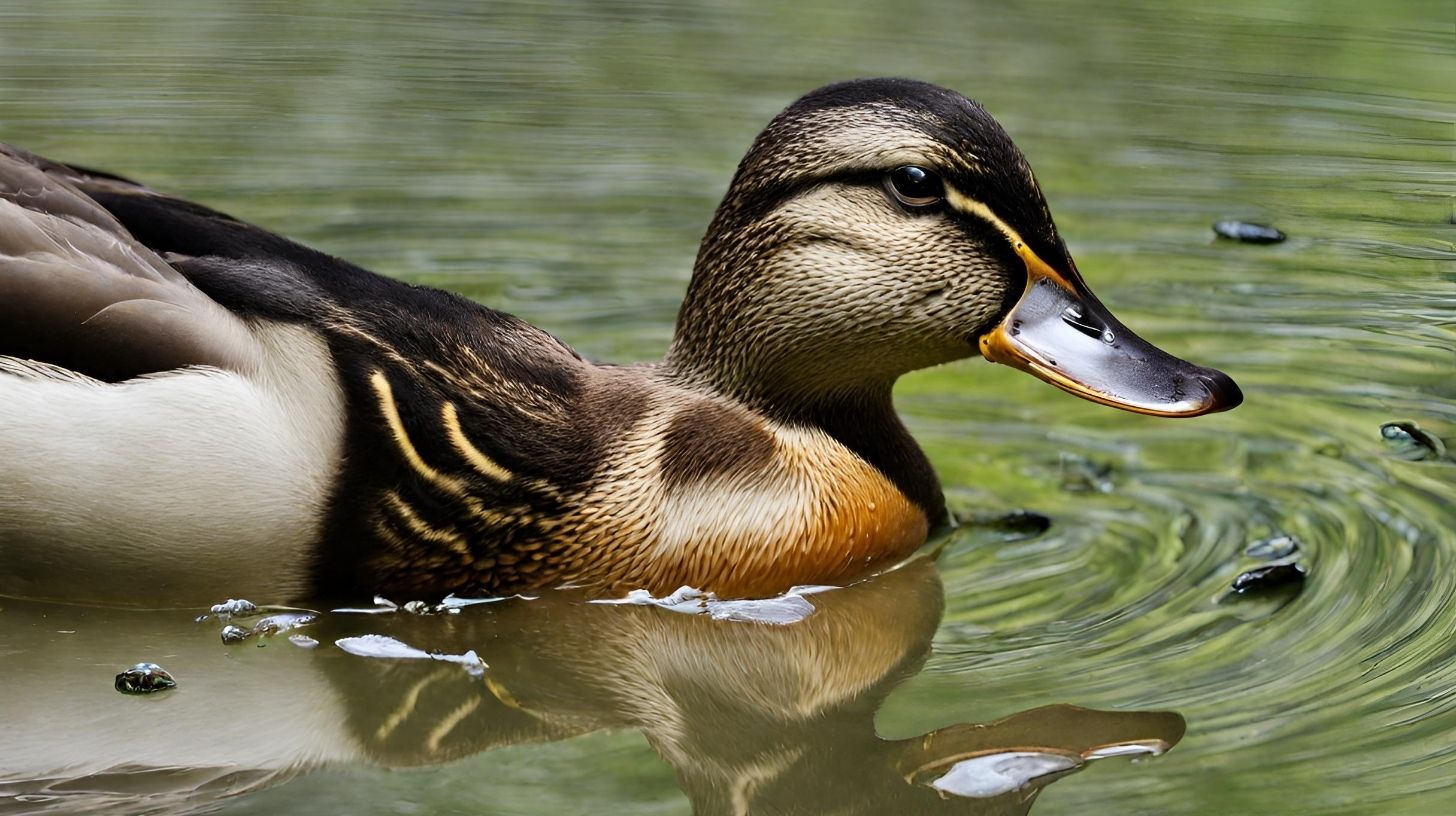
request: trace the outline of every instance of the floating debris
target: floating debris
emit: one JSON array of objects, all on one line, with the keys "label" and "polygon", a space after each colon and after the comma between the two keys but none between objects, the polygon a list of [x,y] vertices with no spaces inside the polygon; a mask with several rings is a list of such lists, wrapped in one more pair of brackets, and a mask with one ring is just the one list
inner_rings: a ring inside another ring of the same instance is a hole
[{"label": "floating debris", "polygon": [[460,609],[469,606],[496,603],[507,600],[517,599],[524,600],[536,600],[536,596],[526,596],[522,595],[476,598],[460,598],[451,593],[446,596],[437,607],[447,611],[456,612]]},{"label": "floating debris", "polygon": [[129,694],[148,694],[175,688],[177,684],[171,674],[155,663],[142,662],[115,676],[114,686],[117,691]]},{"label": "floating debris", "polygon": [[1262,244],[1271,244],[1283,242],[1287,237],[1285,233],[1270,226],[1234,220],[1217,221],[1212,228],[1216,235],[1220,237],[1245,243]]},{"label": "floating debris", "polygon": [[253,602],[243,599],[230,599],[222,603],[213,605],[210,610],[213,614],[221,616],[241,616],[256,613],[259,609]]},{"label": "floating debris", "polygon": [[712,619],[780,625],[794,624],[807,618],[815,611],[814,605],[800,596],[791,594],[770,599],[756,600],[710,600],[705,610]]},{"label": "floating debris", "polygon": [[977,519],[971,523],[995,532],[1008,542],[1035,538],[1047,532],[1052,524],[1052,520],[1045,515],[1027,510],[1017,510],[997,516]]},{"label": "floating debris", "polygon": [[721,600],[711,593],[705,593],[695,588],[684,586],[667,596],[658,599],[646,590],[640,589],[629,592],[626,597],[618,599],[601,599],[588,601],[593,604],[654,606],[671,611],[686,614],[705,614],[713,619],[783,625],[797,623],[813,613],[816,607],[803,597],[834,588],[820,585],[794,586],[783,595],[767,599]]},{"label": "floating debris", "polygon": [[226,645],[233,645],[244,642],[252,635],[251,631],[242,627],[230,624],[223,627],[220,633],[221,641]]},{"label": "floating debris", "polygon": [[391,614],[399,612],[399,605],[381,596],[374,596],[373,601],[377,606],[370,608],[338,608],[331,610],[336,613],[361,614]]},{"label": "floating debris", "polygon": [[310,649],[316,648],[319,644],[319,641],[311,637],[300,634],[289,635],[288,640],[293,644],[301,648]]},{"label": "floating debris", "polygon": [[1302,586],[1308,572],[1298,563],[1281,563],[1250,569],[1237,576],[1232,583],[1231,588],[1234,593],[1244,595],[1267,592],[1291,586]]},{"label": "floating debris", "polygon": [[1287,535],[1276,535],[1250,543],[1243,552],[1246,556],[1266,561],[1272,561],[1291,557],[1298,553],[1301,549],[1299,542],[1294,537]]},{"label": "floating debris", "polygon": [[487,665],[472,649],[461,655],[434,653],[428,652],[408,645],[394,638],[375,634],[343,638],[334,642],[336,646],[347,653],[363,657],[387,659],[426,659],[454,663],[464,666],[468,673],[474,677],[482,677]]},{"label": "floating debris", "polygon": [[317,621],[317,616],[314,612],[292,611],[274,614],[264,618],[255,623],[252,628],[252,633],[267,636],[275,635],[311,624]]},{"label": "floating debris", "polygon": [[1380,425],[1381,436],[1397,458],[1409,461],[1421,461],[1442,459],[1446,453],[1445,446],[1440,439],[1419,427],[1416,423],[1407,421],[1392,421]]},{"label": "floating debris", "polygon": [[419,600],[409,601],[401,606],[382,596],[375,596],[374,601],[377,606],[370,608],[338,608],[331,610],[336,613],[359,614],[392,614],[402,612],[424,616],[443,614],[459,614],[460,610],[469,606],[496,603],[508,600],[537,600],[537,596],[531,596],[518,594],[509,596],[494,596],[474,599],[462,598],[449,594],[437,604]]},{"label": "floating debris", "polygon": [[256,636],[261,638],[276,635],[314,623],[318,618],[317,614],[311,611],[293,610],[276,613],[262,618],[248,628],[232,624],[224,626],[220,633],[223,644],[234,645]]}]

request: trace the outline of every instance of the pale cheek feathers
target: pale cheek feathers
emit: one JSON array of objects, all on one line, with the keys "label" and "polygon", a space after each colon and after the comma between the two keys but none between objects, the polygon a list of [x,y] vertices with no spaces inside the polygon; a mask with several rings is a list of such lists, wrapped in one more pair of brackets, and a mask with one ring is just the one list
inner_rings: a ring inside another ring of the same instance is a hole
[{"label": "pale cheek feathers", "polygon": [[793,337],[798,348],[819,346],[839,357],[855,354],[855,343],[882,355],[894,350],[909,367],[939,362],[947,344],[964,345],[964,339],[993,318],[1009,284],[995,262],[978,253],[959,226],[940,215],[910,216],[894,208],[879,189],[833,185],[809,192],[775,212],[772,225],[784,244],[761,283],[765,294],[744,309],[761,334]]}]

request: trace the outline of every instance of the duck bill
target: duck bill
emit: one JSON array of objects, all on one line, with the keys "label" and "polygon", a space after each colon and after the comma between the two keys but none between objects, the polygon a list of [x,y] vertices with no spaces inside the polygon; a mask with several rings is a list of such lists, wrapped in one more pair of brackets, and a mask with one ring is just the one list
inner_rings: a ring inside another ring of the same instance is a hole
[{"label": "duck bill", "polygon": [[1232,379],[1220,371],[1198,366],[1168,354],[1125,328],[1089,291],[1073,267],[1066,276],[1054,270],[1018,241],[1016,249],[1028,269],[1024,293],[1003,320],[978,340],[981,354],[988,360],[1018,368],[1068,392],[1094,402],[1142,414],[1169,417],[1189,417],[1231,409],[1242,402],[1242,393]]}]

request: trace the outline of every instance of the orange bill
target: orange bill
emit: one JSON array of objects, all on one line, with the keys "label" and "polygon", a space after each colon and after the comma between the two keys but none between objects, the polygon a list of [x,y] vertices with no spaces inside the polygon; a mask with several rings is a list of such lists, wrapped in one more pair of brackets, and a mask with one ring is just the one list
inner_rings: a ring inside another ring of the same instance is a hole
[{"label": "orange bill", "polygon": [[1242,403],[1242,393],[1232,379],[1220,371],[1195,365],[1165,352],[1129,331],[1092,295],[1073,268],[1066,276],[1052,269],[1019,240],[1014,247],[1027,267],[1026,287],[1017,303],[997,326],[979,338],[980,353],[990,361],[1013,366],[1084,399],[1137,413],[1170,417],[1188,417],[1230,409]]}]

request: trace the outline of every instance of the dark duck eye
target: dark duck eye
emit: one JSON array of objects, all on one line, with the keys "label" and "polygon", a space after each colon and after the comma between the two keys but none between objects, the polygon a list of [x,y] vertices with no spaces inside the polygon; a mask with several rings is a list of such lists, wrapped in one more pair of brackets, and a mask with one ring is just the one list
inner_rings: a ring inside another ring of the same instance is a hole
[{"label": "dark duck eye", "polygon": [[944,192],[942,181],[936,173],[918,166],[906,165],[891,171],[886,178],[886,188],[900,204],[910,208],[921,209],[933,206],[941,202]]}]

